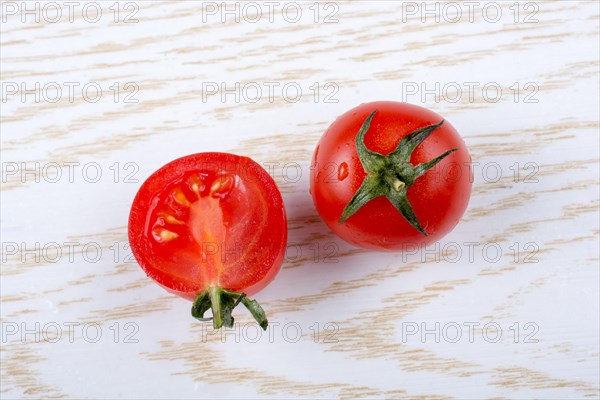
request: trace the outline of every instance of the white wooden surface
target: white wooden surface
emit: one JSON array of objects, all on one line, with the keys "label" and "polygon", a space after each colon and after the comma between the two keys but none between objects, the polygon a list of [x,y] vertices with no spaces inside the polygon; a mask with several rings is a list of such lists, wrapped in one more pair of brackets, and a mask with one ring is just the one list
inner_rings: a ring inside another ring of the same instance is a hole
[{"label": "white wooden surface", "polygon": [[[290,3],[276,3],[274,13],[261,1],[262,18],[254,23],[257,8],[239,2],[238,21],[211,2],[101,2],[102,15],[96,23],[94,7],[76,2],[72,23],[64,2],[59,22],[52,7],[40,2],[40,21],[23,12],[21,3],[3,2],[1,27],[2,139],[1,398],[63,397],[68,398],[421,398],[599,398],[599,368],[599,7],[597,1],[475,3],[472,20],[465,4],[439,2],[439,22],[418,2],[302,2],[299,22]],[[267,310],[273,330],[254,341],[255,333],[249,316],[238,311],[239,328],[222,337],[189,317],[189,302],[169,295],[146,277],[127,252],[126,226],[130,203],[142,180],[168,160],[199,151],[225,151],[248,155],[264,165],[271,165],[288,209],[290,253],[277,279],[256,297]],[[318,138],[338,115],[362,102],[387,99],[404,100],[431,108],[450,120],[464,137],[476,164],[473,197],[462,222],[439,246],[416,254],[385,254],[355,250],[332,235],[317,216],[308,193],[309,160]],[[241,96],[212,94],[212,83],[234,89],[239,81]],[[84,98],[81,88],[90,82],[103,91],[95,103],[93,87]],[[53,81],[64,89],[54,103]],[[264,90],[258,101],[251,85],[252,81]],[[298,87],[303,92],[300,101],[291,101]],[[499,4],[502,16],[496,23],[495,4]],[[22,83],[29,92],[12,94]],[[138,22],[122,20],[133,11]],[[71,100],[66,85],[76,85]],[[468,83],[477,82],[470,99]],[[497,103],[494,86],[503,90]],[[463,334],[454,344],[457,325]],[[454,22],[457,4],[463,14]],[[436,90],[440,99],[422,89]],[[269,100],[267,84],[275,88]],[[280,89],[288,83],[287,98]],[[94,183],[97,168],[103,175]]]}]

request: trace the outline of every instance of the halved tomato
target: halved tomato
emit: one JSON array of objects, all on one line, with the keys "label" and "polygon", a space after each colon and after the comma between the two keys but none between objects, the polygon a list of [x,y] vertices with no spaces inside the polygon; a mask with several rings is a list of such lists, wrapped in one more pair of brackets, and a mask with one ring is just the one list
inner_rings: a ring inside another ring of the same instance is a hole
[{"label": "halved tomato", "polygon": [[200,320],[207,309],[212,307],[214,328],[233,325],[231,312],[240,302],[248,307],[264,329],[267,323],[264,313],[256,301],[251,301],[245,296],[258,292],[272,280],[281,267],[286,247],[287,233],[286,215],[281,195],[273,179],[260,165],[248,158],[231,154],[210,152],[194,154],[174,160],[153,173],[142,185],[133,202],[129,220],[129,239],[134,256],[148,276],[173,294],[195,301],[191,313]]}]

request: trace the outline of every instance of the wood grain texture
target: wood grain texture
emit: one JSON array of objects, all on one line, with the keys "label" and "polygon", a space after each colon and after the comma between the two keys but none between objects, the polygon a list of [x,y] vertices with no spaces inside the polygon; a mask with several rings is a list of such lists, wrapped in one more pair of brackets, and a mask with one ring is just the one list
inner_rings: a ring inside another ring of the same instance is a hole
[{"label": "wood grain texture", "polygon": [[[60,1],[62,16],[57,23],[48,3],[40,2],[40,21],[22,13],[20,2],[3,2],[1,31],[2,135],[1,398],[596,398],[600,397],[599,289],[600,13],[598,1],[479,2],[471,15],[465,4],[380,1],[301,3],[301,18],[295,23],[294,3],[280,2],[271,14],[266,4],[237,2],[120,2],[117,23],[113,3],[79,3],[70,22],[66,5]],[[267,311],[272,329],[259,337],[250,317],[239,312],[237,328],[220,334],[188,317],[190,304],[163,291],[133,261],[127,247],[127,220],[130,204],[142,180],[169,160],[201,150],[244,153],[271,170],[287,205],[290,247],[282,270],[272,284],[256,296]],[[461,132],[475,161],[473,195],[463,221],[440,243],[423,251],[384,254],[357,250],[339,239],[319,220],[308,192],[310,159],[319,137],[338,115],[363,102],[387,99],[421,104],[443,115]],[[100,88],[103,96],[94,102],[94,88]],[[63,90],[55,102],[54,84]],[[132,11],[137,22],[123,22]],[[69,98],[68,84],[75,85],[73,98]],[[463,16],[454,20],[457,6]],[[263,91],[256,101],[256,85]]]}]

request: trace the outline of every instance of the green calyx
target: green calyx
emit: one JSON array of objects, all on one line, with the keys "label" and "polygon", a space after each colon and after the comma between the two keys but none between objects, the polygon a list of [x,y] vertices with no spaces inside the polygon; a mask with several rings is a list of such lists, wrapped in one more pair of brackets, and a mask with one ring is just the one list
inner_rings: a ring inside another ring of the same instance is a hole
[{"label": "green calyx", "polygon": [[394,150],[386,156],[367,149],[364,142],[364,137],[370,127],[370,123],[377,111],[376,109],[367,118],[361,127],[356,137],[356,147],[359,158],[364,169],[367,174],[362,184],[343,211],[339,223],[343,223],[369,201],[380,196],[385,196],[413,227],[427,237],[427,234],[419,222],[407,197],[407,190],[415,181],[443,159],[458,149],[454,148],[427,162],[422,163],[415,166],[410,161],[411,156],[414,151],[429,135],[443,124],[444,120],[437,124],[418,129],[403,137]]},{"label": "green calyx", "polygon": [[[251,300],[243,293],[234,292],[226,290],[220,287],[212,287],[198,294],[192,306],[191,313],[193,317],[201,321],[208,321],[212,320],[214,329],[218,329],[224,326],[229,328],[233,327],[234,321],[232,314],[233,309],[241,303],[247,308],[263,330],[267,330],[268,322],[265,312],[256,300]],[[204,313],[210,309],[212,310],[213,318],[204,318]]]}]

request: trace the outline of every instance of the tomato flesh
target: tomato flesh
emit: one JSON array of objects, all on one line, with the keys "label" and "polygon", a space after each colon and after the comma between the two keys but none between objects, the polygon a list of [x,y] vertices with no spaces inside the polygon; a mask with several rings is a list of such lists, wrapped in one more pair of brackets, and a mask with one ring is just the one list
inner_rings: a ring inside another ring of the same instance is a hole
[{"label": "tomato flesh", "polygon": [[287,241],[287,226],[283,201],[274,181],[263,168],[248,158],[224,153],[200,153],[178,159],[166,165],[157,171],[143,184],[135,198],[130,215],[129,226],[129,238],[134,255],[147,274],[166,289],[182,297],[194,300],[199,293],[211,287],[220,287],[228,290],[250,294],[257,292],[269,283],[280,269]]}]

